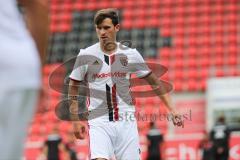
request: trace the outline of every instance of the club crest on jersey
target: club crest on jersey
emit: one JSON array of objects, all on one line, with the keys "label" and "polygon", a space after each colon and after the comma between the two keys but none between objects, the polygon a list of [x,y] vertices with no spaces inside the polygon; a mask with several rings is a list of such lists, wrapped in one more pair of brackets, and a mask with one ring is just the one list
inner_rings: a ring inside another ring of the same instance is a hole
[{"label": "club crest on jersey", "polygon": [[128,58],[126,57],[120,57],[120,62],[123,66],[127,66],[128,64]]}]

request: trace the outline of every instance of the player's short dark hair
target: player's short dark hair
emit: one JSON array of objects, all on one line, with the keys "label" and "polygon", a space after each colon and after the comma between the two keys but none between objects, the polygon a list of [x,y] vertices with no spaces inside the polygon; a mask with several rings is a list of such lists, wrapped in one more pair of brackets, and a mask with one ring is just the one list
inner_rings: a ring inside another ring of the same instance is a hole
[{"label": "player's short dark hair", "polygon": [[94,24],[98,25],[102,23],[102,22],[105,18],[109,18],[111,19],[114,26],[115,26],[120,23],[119,22],[118,10],[113,8],[108,8],[106,9],[99,10],[95,15],[94,18]]}]

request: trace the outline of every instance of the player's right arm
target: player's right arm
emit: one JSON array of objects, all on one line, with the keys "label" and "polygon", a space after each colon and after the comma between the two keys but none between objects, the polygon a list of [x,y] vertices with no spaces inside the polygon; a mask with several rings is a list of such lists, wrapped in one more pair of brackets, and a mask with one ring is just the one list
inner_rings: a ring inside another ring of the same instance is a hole
[{"label": "player's right arm", "polygon": [[[84,121],[80,121],[79,114],[78,99],[79,101],[79,94],[84,95],[84,91],[86,91],[86,88],[82,87],[84,86],[84,80],[85,76],[87,73],[87,66],[83,63],[81,62],[85,59],[84,58],[82,55],[82,50],[80,50],[79,54],[76,59],[73,69],[69,77],[70,78],[68,90],[68,96],[70,107],[69,106],[70,114],[70,118],[73,124],[74,133],[77,139],[83,139],[85,136],[85,124],[82,122]],[[82,107],[86,107],[84,106],[79,106]]]},{"label": "player's right arm", "polygon": [[80,121],[79,114],[78,116],[79,111],[78,102],[79,92],[80,86],[81,86],[83,82],[71,79],[70,78],[68,92],[68,96],[70,107],[69,106],[70,114],[70,118],[72,122],[73,126],[74,134],[77,139],[84,139],[86,134],[86,128],[84,123]]}]

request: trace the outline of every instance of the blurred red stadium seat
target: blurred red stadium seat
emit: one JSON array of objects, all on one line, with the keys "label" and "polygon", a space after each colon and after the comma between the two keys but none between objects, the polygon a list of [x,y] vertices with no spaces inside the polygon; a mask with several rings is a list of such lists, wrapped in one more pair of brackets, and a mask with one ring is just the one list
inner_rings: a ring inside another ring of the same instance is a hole
[{"label": "blurred red stadium seat", "polygon": [[180,69],[181,70],[184,66],[183,60],[179,57],[175,58],[175,60],[173,64],[174,69]]},{"label": "blurred red stadium seat", "polygon": [[147,11],[142,9],[143,8],[135,8],[132,10],[130,11],[133,12],[134,18],[139,19],[144,19],[144,21],[147,16]]},{"label": "blurred red stadium seat", "polygon": [[202,57],[200,62],[200,66],[203,67],[209,67],[210,65],[210,61],[212,61],[208,58],[210,57]]},{"label": "blurred red stadium seat", "polygon": [[224,72],[224,71],[222,67],[218,67],[217,69],[216,67],[215,76],[218,77],[223,77],[225,75]]},{"label": "blurred red stadium seat", "polygon": [[[229,43],[232,44],[236,44],[237,42],[237,35],[233,33],[232,32],[229,36]],[[236,50],[235,47],[236,49],[236,45],[231,45],[230,48],[234,48],[233,52],[237,51]]]},{"label": "blurred red stadium seat", "polygon": [[159,8],[160,7],[160,3],[162,3],[158,0],[152,0],[148,2],[154,7],[158,7]]},{"label": "blurred red stadium seat", "polygon": [[58,31],[58,27],[56,23],[52,22],[50,25],[50,32],[53,33]]},{"label": "blurred red stadium seat", "polygon": [[168,29],[170,29],[169,26],[170,28],[171,23],[172,23],[170,19],[166,17],[160,19],[160,25],[167,28],[165,28],[165,29],[169,28]]},{"label": "blurred red stadium seat", "polygon": [[179,92],[183,90],[183,88],[182,81],[180,80],[175,80],[174,83],[174,90],[175,92]]},{"label": "blurred red stadium seat", "polygon": [[209,68],[207,67],[201,67],[201,69],[198,73],[200,76],[202,80],[206,80],[209,76]]},{"label": "blurred red stadium seat", "polygon": [[52,3],[50,6],[50,11],[51,15],[50,16],[54,15],[57,11],[58,13],[59,7],[59,5],[57,4]]},{"label": "blurred red stadium seat", "polygon": [[131,10],[132,9],[135,7],[136,3],[134,1],[131,0],[127,1],[121,2],[124,3],[124,7]]},{"label": "blurred red stadium seat", "polygon": [[168,27],[165,26],[160,28],[162,29],[159,31],[161,31],[161,35],[164,37],[170,37],[172,33],[171,29]]},{"label": "blurred red stadium seat", "polygon": [[182,81],[185,77],[184,78],[183,70],[182,69],[178,69],[174,71],[175,75],[175,80],[173,80],[177,82],[175,83],[178,83],[178,81]]},{"label": "blurred red stadium seat", "polygon": [[224,64],[224,58],[221,56],[217,56],[212,60],[214,61],[214,65],[217,66],[223,66]]},{"label": "blurred red stadium seat", "polygon": [[237,68],[237,57],[234,55],[229,55],[226,60],[227,60],[227,65],[232,66],[236,66]]},{"label": "blurred red stadium seat", "polygon": [[61,22],[63,23],[59,24],[58,29],[59,32],[67,32],[71,30],[71,26],[69,22]]},{"label": "blurred red stadium seat", "polygon": [[189,79],[188,83],[187,81],[188,86],[188,90],[191,91],[197,91],[198,89],[198,83],[195,81],[197,80]]},{"label": "blurred red stadium seat", "polygon": [[[182,48],[184,45],[184,39],[182,37],[176,36],[175,37],[173,40],[174,45],[177,47]],[[170,35],[170,31],[169,33],[165,33],[166,35]],[[184,33],[184,32],[183,31],[183,33]]]},{"label": "blurred red stadium seat", "polygon": [[160,26],[160,22],[158,17],[153,17],[149,18],[146,22],[145,20],[145,24],[147,21],[147,26],[149,26],[151,28],[159,27]]},{"label": "blurred red stadium seat", "polygon": [[170,58],[171,54],[171,52],[169,48],[163,48],[159,49],[159,51],[160,61],[163,57],[165,59],[166,57],[167,59]]},{"label": "blurred red stadium seat", "polygon": [[237,55],[238,51],[237,50],[237,45],[236,44],[238,43],[233,42],[235,43],[230,44],[228,48],[227,47],[227,51],[228,51],[230,55]]},{"label": "blurred red stadium seat", "polygon": [[228,71],[229,75],[227,76],[240,76],[240,72],[239,68],[238,70],[236,66],[231,66],[233,67],[228,67]]},{"label": "blurred red stadium seat", "polygon": [[122,8],[124,4],[123,2],[119,1],[111,1],[111,7],[116,8]]},{"label": "blurred red stadium seat", "polygon": [[138,28],[141,29],[145,27],[146,27],[146,20],[142,18],[138,19],[135,19],[133,23],[134,23],[133,26],[134,24],[134,28]]},{"label": "blurred red stadium seat", "polygon": [[[190,14],[188,15],[195,15],[196,16],[198,10],[196,5],[194,4],[190,4],[190,3],[184,8],[186,8],[186,12]],[[191,23],[191,22],[190,21],[190,23]]]},{"label": "blurred red stadium seat", "polygon": [[109,2],[108,0],[102,0],[94,3],[98,4],[97,5],[99,9],[100,8],[101,9],[110,7]]},{"label": "blurred red stadium seat", "polygon": [[177,7],[175,7],[174,11],[176,15],[176,18],[178,18],[178,17],[182,19],[183,22],[184,20],[183,19],[183,15],[185,11],[185,8],[180,4],[179,3]]},{"label": "blurred red stadium seat", "polygon": [[128,19],[126,19],[126,20],[122,22],[122,27],[128,30],[133,28],[133,25],[132,20]]},{"label": "blurred red stadium seat", "polygon": [[62,5],[63,10],[66,12],[71,12],[73,8],[73,5],[71,1],[65,1]]},{"label": "blurred red stadium seat", "polygon": [[175,31],[176,29],[176,33],[182,35],[183,33],[183,27],[184,21],[184,17],[180,16],[175,18],[174,19],[173,23],[176,24]]},{"label": "blurred red stadium seat", "polygon": [[75,2],[73,8],[75,10],[82,11],[85,7],[86,6],[82,3],[80,2]]},{"label": "blurred red stadium seat", "polygon": [[132,11],[133,10],[127,9],[126,8],[123,12],[123,16],[125,20],[123,22],[127,20],[129,20],[133,18],[134,14]]},{"label": "blurred red stadium seat", "polygon": [[199,76],[197,73],[197,70],[194,68],[189,69],[191,68],[189,68],[187,72],[188,78],[194,80],[195,82],[198,77],[199,79],[198,75]]},{"label": "blurred red stadium seat", "polygon": [[183,55],[184,55],[182,50],[178,48],[179,49],[176,49],[172,50],[172,54],[174,55],[175,59],[176,60],[180,59],[180,61],[183,57]]},{"label": "blurred red stadium seat", "polygon": [[148,17],[152,18],[156,18],[161,19],[159,18],[160,14],[160,11],[158,7],[156,6],[151,7],[150,10],[145,14],[148,14]]}]

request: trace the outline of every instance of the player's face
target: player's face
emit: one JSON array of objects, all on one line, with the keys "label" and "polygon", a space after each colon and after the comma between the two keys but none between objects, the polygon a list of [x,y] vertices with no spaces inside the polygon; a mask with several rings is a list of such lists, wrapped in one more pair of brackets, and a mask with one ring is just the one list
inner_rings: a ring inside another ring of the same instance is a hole
[{"label": "player's face", "polygon": [[110,41],[113,42],[117,41],[116,40],[116,35],[119,30],[119,25],[118,23],[115,27],[113,24],[111,19],[109,18],[105,18],[102,22],[101,24],[97,25],[96,26],[96,32],[100,42],[103,44]]}]

